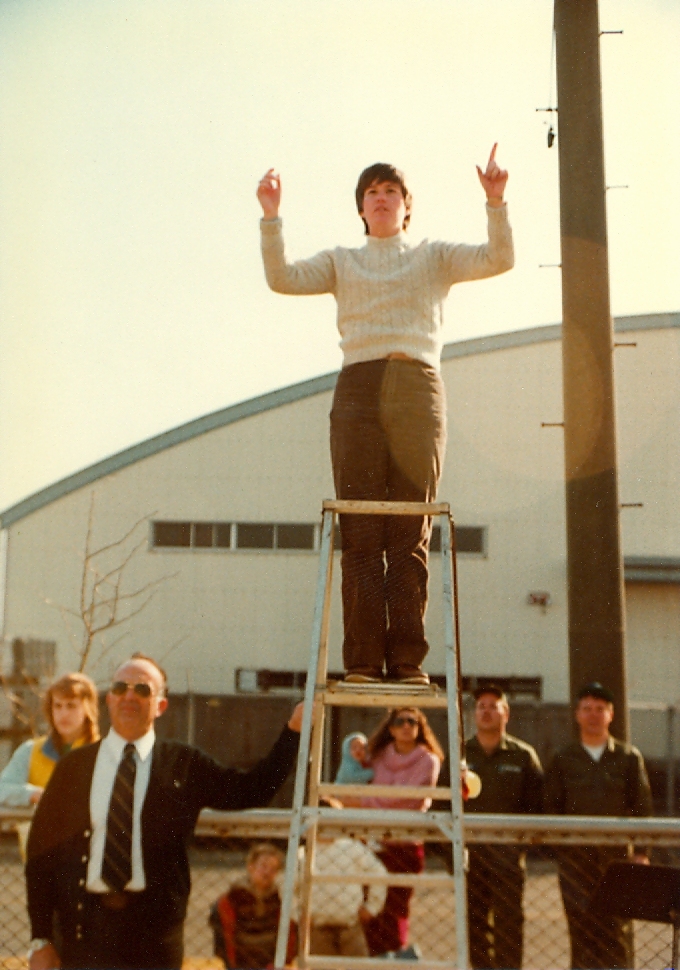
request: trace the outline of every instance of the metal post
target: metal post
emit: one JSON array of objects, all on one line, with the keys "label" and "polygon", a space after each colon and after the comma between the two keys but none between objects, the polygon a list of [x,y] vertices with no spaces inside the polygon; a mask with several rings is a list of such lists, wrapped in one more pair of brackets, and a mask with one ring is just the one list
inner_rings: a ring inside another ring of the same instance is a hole
[{"label": "metal post", "polygon": [[195,696],[193,690],[191,672],[188,668],[186,673],[187,681],[187,744],[194,746],[195,740]]},{"label": "metal post", "polygon": [[613,368],[613,329],[610,311],[599,51],[598,0],[555,0],[560,180],[563,324],[563,370],[570,676],[572,698],[582,684],[596,680],[608,685],[615,697],[615,733],[624,739],[629,738],[625,662],[624,590],[620,538]]},{"label": "metal post", "polygon": [[667,709],[667,747],[666,756],[667,760],[666,797],[666,815],[672,818],[675,814],[675,779],[676,775],[675,754],[675,704],[670,704]]}]

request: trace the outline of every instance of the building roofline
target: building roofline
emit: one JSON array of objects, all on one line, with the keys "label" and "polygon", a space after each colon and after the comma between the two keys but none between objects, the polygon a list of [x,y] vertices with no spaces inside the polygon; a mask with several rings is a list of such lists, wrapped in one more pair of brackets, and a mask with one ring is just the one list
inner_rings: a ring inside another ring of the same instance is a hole
[{"label": "building roofline", "polygon": [[624,577],[627,582],[647,583],[680,584],[680,557],[674,556],[636,556],[632,555],[624,557]]},{"label": "building roofline", "polygon": [[[207,432],[265,412],[333,389],[338,375],[336,371],[266,393],[197,418],[114,454],[56,482],[36,492],[0,513],[0,527],[6,528],[52,502],[115,472]],[[442,361],[546,342],[561,340],[561,324],[554,324],[465,340],[446,344],[442,352]],[[615,332],[680,328],[680,313],[660,313],[615,318]]]}]

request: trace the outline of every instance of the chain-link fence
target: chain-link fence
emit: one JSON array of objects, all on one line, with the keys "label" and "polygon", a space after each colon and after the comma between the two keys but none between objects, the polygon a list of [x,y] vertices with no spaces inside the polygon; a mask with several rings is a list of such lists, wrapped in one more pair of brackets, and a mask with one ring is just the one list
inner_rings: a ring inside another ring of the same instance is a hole
[{"label": "chain-link fence", "polygon": [[[608,900],[598,909],[592,893],[607,863],[625,858],[635,842],[648,846],[653,864],[680,865],[680,828],[675,820],[559,819],[474,815],[465,819],[469,852],[468,899],[472,964],[477,967],[520,967],[548,970],[572,967],[570,944],[580,948],[573,954],[580,966],[631,966],[653,970],[671,966],[671,927],[665,923],[621,920],[607,912]],[[392,876],[400,892],[387,903],[422,966],[433,967],[440,961],[451,962],[455,954],[454,892],[450,875],[450,844],[442,843],[442,813],[424,813],[408,826],[396,826],[384,818],[366,823],[367,812],[346,809],[320,826],[319,838],[361,838],[374,855],[381,854],[384,838],[425,839],[424,875],[408,899],[408,875]],[[245,853],[254,842],[271,841],[285,849],[289,813],[280,809],[240,813],[202,813],[191,855],[193,887],[186,927],[186,967],[220,967],[224,964],[213,955],[213,933],[208,921],[211,904],[245,874]],[[25,968],[25,954],[30,934],[25,909],[23,872],[13,820],[24,814],[1,813],[4,833],[0,836],[0,968]],[[348,878],[357,875],[358,856],[346,850],[335,856],[337,878],[323,884],[323,925],[332,927],[334,915],[351,913],[360,901]],[[381,892],[375,890],[366,901],[375,918]]]}]

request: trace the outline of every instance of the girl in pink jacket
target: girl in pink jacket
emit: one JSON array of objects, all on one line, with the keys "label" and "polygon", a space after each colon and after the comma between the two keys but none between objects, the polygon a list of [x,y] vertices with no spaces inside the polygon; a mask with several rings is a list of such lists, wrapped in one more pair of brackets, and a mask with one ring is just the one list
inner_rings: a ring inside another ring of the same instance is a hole
[{"label": "girl in pink jacket", "polygon": [[[368,741],[371,768],[375,771],[372,784],[381,785],[436,786],[444,754],[423,712],[413,708],[391,710]],[[390,951],[404,950],[408,946],[410,901],[413,888],[389,886],[383,910],[364,925],[365,932],[371,957]],[[424,867],[424,846],[422,842],[385,842],[378,855],[388,871],[398,873],[420,873]],[[406,809],[426,811],[432,799],[367,797],[361,800],[364,807]]]}]

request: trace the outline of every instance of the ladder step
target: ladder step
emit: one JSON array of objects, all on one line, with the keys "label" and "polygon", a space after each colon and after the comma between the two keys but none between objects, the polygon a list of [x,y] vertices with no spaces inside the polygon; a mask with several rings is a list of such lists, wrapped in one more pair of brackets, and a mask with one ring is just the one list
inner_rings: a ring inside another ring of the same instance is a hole
[{"label": "ladder step", "polygon": [[451,800],[451,788],[440,786],[393,786],[372,784],[368,786],[364,784],[341,784],[323,783],[318,786],[319,796],[336,796],[342,800],[342,796],[375,797],[395,799],[406,798],[413,798],[417,799],[430,798],[437,800]]},{"label": "ladder step", "polygon": [[[438,684],[417,684],[405,682],[394,681],[372,682],[360,683],[343,680],[337,680],[329,679],[326,685],[328,690],[340,692],[369,692],[403,694],[430,694],[447,696],[446,689],[442,690]],[[321,689],[324,685],[317,685]]]},{"label": "ladder step", "polygon": [[332,511],[342,514],[404,515],[430,516],[446,514],[450,514],[450,503],[389,502],[385,501],[341,500],[324,500],[323,505],[323,511]]},{"label": "ladder step", "polygon": [[372,958],[368,957],[318,956],[309,954],[305,959],[305,966],[319,970],[375,970],[404,970],[405,966],[411,965],[430,970],[458,970],[458,964],[453,961],[422,960],[418,961],[409,961],[401,959]]},{"label": "ladder step", "polygon": [[342,873],[313,873],[313,879],[318,883],[345,885],[354,885],[358,883],[362,885],[381,885],[415,887],[436,887],[448,889],[454,889],[454,876],[417,873],[406,874],[398,873],[372,874],[358,872],[354,874]]}]

